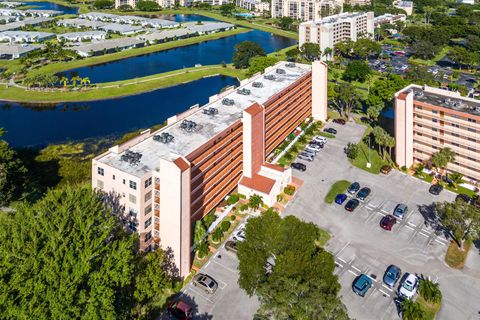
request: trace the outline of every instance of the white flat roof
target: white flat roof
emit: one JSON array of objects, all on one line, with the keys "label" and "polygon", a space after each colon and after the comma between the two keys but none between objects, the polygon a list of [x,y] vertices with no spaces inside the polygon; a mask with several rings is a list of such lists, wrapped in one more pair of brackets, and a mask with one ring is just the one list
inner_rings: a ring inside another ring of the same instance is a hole
[{"label": "white flat roof", "polygon": [[[186,156],[216,136],[242,117],[242,112],[256,102],[262,104],[300,78],[310,72],[312,66],[298,63],[293,66],[288,67],[285,62],[280,62],[264,74],[276,76],[274,80],[267,80],[261,75],[248,79],[245,84],[238,87],[251,90],[251,95],[240,95],[236,89],[224,96],[203,106],[185,119],[196,123],[198,129],[190,133],[181,128],[182,121],[178,121],[157,131],[146,139],[127,149],[131,151],[141,153],[142,155],[138,164],[133,165],[121,160],[121,156],[125,153],[126,149],[120,153],[115,153],[111,150],[95,160],[138,177],[142,177],[147,173],[153,170],[159,170],[160,158],[171,162],[181,156]],[[152,136],[167,133],[174,137],[174,143],[165,144],[154,140]],[[218,114],[212,116],[203,113],[203,109],[214,108],[218,110]],[[231,106],[222,104],[224,98],[233,99],[235,104]],[[255,81],[263,83],[263,88],[256,88],[251,84]],[[286,74],[277,74],[278,69],[286,70]]]}]

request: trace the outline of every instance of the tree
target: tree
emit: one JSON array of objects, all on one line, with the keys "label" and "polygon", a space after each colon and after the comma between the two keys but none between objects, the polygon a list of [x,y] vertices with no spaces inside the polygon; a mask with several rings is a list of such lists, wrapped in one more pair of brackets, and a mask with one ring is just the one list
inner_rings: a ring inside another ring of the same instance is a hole
[{"label": "tree", "polygon": [[[0,139],[0,206],[6,206],[13,200],[21,199],[25,190],[26,181],[25,181],[27,170],[15,151],[13,150],[5,140]],[[5,132],[1,127],[0,130],[0,138],[2,137]]]},{"label": "tree", "polygon": [[370,74],[371,74],[371,70],[367,63],[363,61],[355,60],[349,62],[345,71],[343,74],[343,79],[350,82],[353,81],[365,82],[365,81]]},{"label": "tree", "polygon": [[232,15],[233,10],[235,10],[235,4],[233,3],[225,3],[227,4],[222,4],[219,9],[220,9],[222,15],[224,16],[228,16]]},{"label": "tree", "polygon": [[474,206],[461,201],[449,203],[448,202],[436,203],[436,208],[443,227],[449,231],[459,248],[463,249],[464,242],[471,234],[480,232],[480,210]]},{"label": "tree", "polygon": [[352,84],[346,83],[342,83],[335,86],[334,90],[333,105],[339,113],[348,119],[352,109],[358,106],[360,102],[360,96],[356,89]]},{"label": "tree", "polygon": [[265,56],[265,52],[263,48],[255,42],[249,41],[244,41],[239,43],[235,46],[235,50],[232,61],[235,68],[245,68],[249,67],[249,62],[251,58],[258,56]]},{"label": "tree", "polygon": [[306,42],[301,46],[300,51],[304,59],[311,62],[315,60],[319,60],[321,56],[321,52],[319,44]]},{"label": "tree", "polygon": [[17,211],[3,218],[0,227],[0,279],[1,294],[0,309],[4,318],[47,319],[72,318],[97,319],[127,319],[132,304],[128,301],[128,290],[133,283],[135,260],[134,250],[136,242],[135,236],[127,236],[119,226],[117,217],[113,216],[101,201],[99,197],[86,188],[76,189],[69,188],[61,190],[51,190],[42,200],[32,205],[28,204],[18,205]]},{"label": "tree", "polygon": [[261,306],[257,313],[270,319],[349,319],[346,310],[338,296],[340,288],[337,277],[333,274],[335,264],[333,256],[317,244],[320,232],[317,226],[312,223],[306,223],[293,216],[289,216],[283,219],[273,210],[249,220],[246,226],[246,240],[238,244],[239,272],[239,285],[250,296],[254,294],[260,298]]},{"label": "tree", "polygon": [[330,60],[331,59],[334,52],[332,48],[328,47],[327,46],[324,50],[323,54],[327,60]]},{"label": "tree", "polygon": [[263,72],[267,67],[272,66],[278,61],[275,57],[265,56],[258,56],[251,58],[249,62],[249,68],[247,72],[247,76],[251,76],[259,72]]},{"label": "tree", "polygon": [[114,1],[108,0],[96,0],[93,5],[95,9],[110,9],[114,7]]},{"label": "tree", "polygon": [[368,117],[369,117],[372,122],[377,122],[380,115],[380,110],[378,107],[374,106],[370,106],[369,108],[368,106],[366,113]]},{"label": "tree", "polygon": [[160,6],[159,5],[156,1],[146,0],[142,0],[138,2],[137,1],[136,8],[140,11],[156,11],[160,10]]},{"label": "tree", "polygon": [[419,280],[419,292],[420,294],[427,302],[439,304],[441,302],[442,298],[442,294],[439,287],[439,283],[435,283],[429,279],[423,278]]},{"label": "tree", "polygon": [[263,200],[261,196],[257,194],[252,194],[254,195],[250,196],[248,203],[248,205],[251,209],[256,210],[260,208],[263,204]]},{"label": "tree", "polygon": [[81,84],[85,87],[88,85],[86,84],[90,84],[91,81],[90,80],[88,77],[83,77],[85,78],[81,78]]},{"label": "tree", "polygon": [[448,164],[455,161],[455,152],[449,148],[447,147],[446,147],[441,149],[437,152],[432,155],[431,159],[432,165],[436,168],[438,172],[442,173],[444,171]]},{"label": "tree", "polygon": [[359,58],[363,59],[367,59],[370,56],[374,55],[378,55],[382,52],[382,48],[380,44],[379,43],[368,38],[361,38],[352,44],[353,54]]},{"label": "tree", "polygon": [[425,313],[418,302],[415,302],[409,299],[406,299],[401,302],[402,319],[407,320],[421,320],[425,319]]},{"label": "tree", "polygon": [[298,48],[294,48],[287,51],[285,52],[287,61],[291,61],[295,62],[300,54],[301,53],[299,49]]},{"label": "tree", "polygon": [[194,244],[198,246],[203,240],[205,238],[207,231],[204,226],[202,220],[197,220],[195,224],[194,233]]},{"label": "tree", "polygon": [[350,142],[347,144],[346,151],[347,157],[352,160],[357,158],[358,154],[358,148],[357,144]]},{"label": "tree", "polygon": [[73,77],[72,76],[71,80],[70,80],[74,88],[75,87],[76,87],[77,82],[80,81],[81,81],[81,77],[79,77],[78,75]]},{"label": "tree", "polygon": [[430,59],[434,57],[438,52],[439,48],[431,42],[426,40],[419,40],[414,43],[411,48],[414,53],[414,56],[419,58],[426,59]]},{"label": "tree", "polygon": [[290,17],[282,17],[278,19],[277,18],[276,24],[283,30],[291,30],[293,25],[294,20]]},{"label": "tree", "polygon": [[65,89],[66,88],[69,81],[69,80],[66,76],[62,76],[60,79],[60,81],[63,85]]}]

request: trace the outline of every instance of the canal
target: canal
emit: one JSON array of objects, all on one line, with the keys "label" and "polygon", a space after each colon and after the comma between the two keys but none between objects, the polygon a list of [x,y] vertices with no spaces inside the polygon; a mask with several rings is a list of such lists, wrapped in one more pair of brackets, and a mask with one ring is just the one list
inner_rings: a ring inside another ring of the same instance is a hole
[{"label": "canal", "polygon": [[194,66],[197,64],[206,65],[219,64],[223,62],[231,63],[236,43],[237,44],[244,41],[252,41],[257,43],[264,49],[267,54],[284,48],[296,44],[296,40],[290,38],[274,35],[267,32],[257,30],[253,30],[248,32],[232,36],[168,50],[124,59],[103,64],[73,69],[63,72],[68,75],[77,74],[81,77],[89,77],[92,83],[97,83],[123,80],[146,76]]},{"label": "canal", "polygon": [[33,9],[40,10],[54,10],[63,12],[63,14],[77,14],[78,12],[78,8],[76,7],[70,7],[50,2],[30,2],[26,1],[28,2],[24,2],[26,6],[31,6],[36,8]]},{"label": "canal", "polygon": [[48,144],[82,140],[103,137],[119,137],[123,134],[162,123],[169,117],[179,113],[198,103],[202,105],[208,102],[208,97],[217,93],[224,87],[239,84],[236,79],[223,76],[215,76],[172,87],[157,90],[150,92],[123,98],[99,101],[78,103],[64,103],[41,108],[13,103],[0,102],[0,128],[4,128],[7,132],[4,138],[14,147],[40,147]]}]

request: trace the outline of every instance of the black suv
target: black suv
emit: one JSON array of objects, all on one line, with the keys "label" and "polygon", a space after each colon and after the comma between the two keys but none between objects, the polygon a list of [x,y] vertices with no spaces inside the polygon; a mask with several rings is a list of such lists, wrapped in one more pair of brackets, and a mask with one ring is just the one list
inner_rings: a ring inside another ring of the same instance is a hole
[{"label": "black suv", "polygon": [[292,163],[291,166],[293,168],[300,171],[306,171],[306,165],[302,163],[296,162],[297,163]]},{"label": "black suv", "polygon": [[337,130],[333,128],[328,128],[324,129],[324,133],[325,132],[332,134],[337,134]]},{"label": "black suv", "polygon": [[439,195],[440,193],[443,189],[443,187],[442,186],[438,184],[436,184],[432,185],[429,189],[429,192],[433,195]]},{"label": "black suv", "polygon": [[465,194],[458,194],[455,199],[455,201],[457,201],[461,200],[468,204],[472,203],[473,202],[471,197]]}]

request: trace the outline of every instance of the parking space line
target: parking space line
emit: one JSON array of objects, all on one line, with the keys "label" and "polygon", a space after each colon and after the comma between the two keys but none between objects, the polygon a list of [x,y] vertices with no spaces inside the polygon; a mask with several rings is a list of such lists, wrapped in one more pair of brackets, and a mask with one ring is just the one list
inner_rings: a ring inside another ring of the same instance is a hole
[{"label": "parking space line", "polygon": [[446,243],[442,242],[437,239],[435,239],[436,242],[445,246],[448,245]]},{"label": "parking space line", "polygon": [[337,257],[337,259],[344,263],[348,263],[346,261],[339,257]]},{"label": "parking space line", "polygon": [[387,285],[382,284],[382,287],[386,289],[391,292],[393,292],[393,288],[392,290],[391,288],[386,286]]},{"label": "parking space line", "polygon": [[414,228],[408,225],[406,225],[404,226],[412,230],[416,230]]},{"label": "parking space line", "polygon": [[407,224],[413,227],[416,227],[416,225],[410,222],[410,221],[406,222],[409,223]]},{"label": "parking space line", "polygon": [[359,272],[360,272],[362,271],[358,268],[352,265],[351,266],[352,268]]},{"label": "parking space line", "polygon": [[194,293],[195,293],[195,296],[198,296],[202,298],[208,302],[212,304],[215,302],[206,296],[199,290],[194,287],[192,288],[188,288],[188,289],[183,292],[185,292],[189,290]]},{"label": "parking space line", "polygon": [[237,273],[237,270],[235,270],[220,263],[214,260],[213,261],[214,263],[220,266],[221,266],[227,270],[233,273]]},{"label": "parking space line", "polygon": [[430,236],[428,235],[427,235],[421,232],[417,233],[423,236],[428,238]]},{"label": "parking space line", "polygon": [[358,274],[357,274],[351,270],[350,269],[348,270],[347,271],[356,276],[358,276]]},{"label": "parking space line", "polygon": [[337,252],[336,256],[338,256],[350,243],[350,241],[346,243],[339,252]]},{"label": "parking space line", "polygon": [[388,297],[390,297],[390,294],[387,293],[380,289],[379,290],[379,291]]}]

